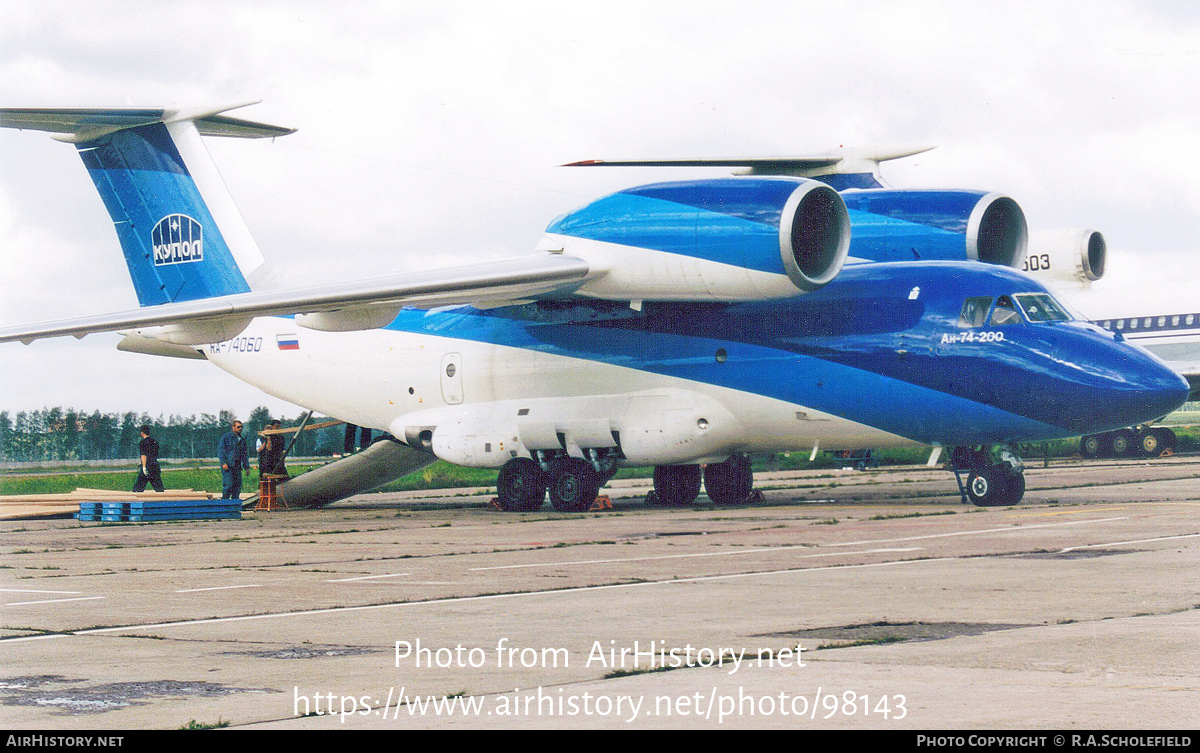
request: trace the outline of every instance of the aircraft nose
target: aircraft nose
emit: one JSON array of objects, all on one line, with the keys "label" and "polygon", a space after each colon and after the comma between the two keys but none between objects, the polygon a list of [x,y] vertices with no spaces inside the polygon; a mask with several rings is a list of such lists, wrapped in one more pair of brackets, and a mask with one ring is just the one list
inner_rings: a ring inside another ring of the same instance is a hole
[{"label": "aircraft nose", "polygon": [[1098,425],[1085,433],[1093,433],[1131,426],[1157,419],[1179,408],[1188,399],[1190,388],[1188,381],[1150,354],[1124,343],[1113,343],[1122,349],[1123,367],[1109,377],[1101,403],[1095,406],[1094,421]]}]

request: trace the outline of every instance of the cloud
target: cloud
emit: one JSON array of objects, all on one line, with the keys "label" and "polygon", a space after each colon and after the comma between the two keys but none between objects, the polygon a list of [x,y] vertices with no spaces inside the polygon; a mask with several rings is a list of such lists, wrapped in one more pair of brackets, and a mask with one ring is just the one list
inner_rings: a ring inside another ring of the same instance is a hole
[{"label": "cloud", "polygon": [[[1188,4],[707,2],[503,3],[242,3],[206,2],[105,2],[77,3],[68,14],[52,4],[15,4],[0,28],[0,103],[45,106],[204,104],[263,98],[264,104],[234,114],[300,128],[297,134],[271,142],[212,139],[208,145],[261,248],[292,283],[344,279],[528,252],[554,216],[625,185],[722,172],[563,169],[555,166],[576,159],[798,154],[845,144],[937,143],[940,149],[884,167],[893,185],[995,189],[1021,201],[1033,229],[1090,225],[1103,231],[1113,245],[1147,256],[1191,250],[1200,205],[1195,144],[1199,140],[1200,18]],[[110,221],[72,150],[37,133],[0,132],[0,315],[6,323],[128,308],[133,300]],[[30,362],[4,362],[4,398],[12,408],[35,408],[45,401],[89,407],[126,392],[133,356],[90,347],[76,351],[90,374],[51,393]],[[176,394],[180,412],[214,411],[211,394]],[[245,403],[262,394],[250,387],[228,386]],[[181,369],[162,379],[192,379],[198,371]]]}]

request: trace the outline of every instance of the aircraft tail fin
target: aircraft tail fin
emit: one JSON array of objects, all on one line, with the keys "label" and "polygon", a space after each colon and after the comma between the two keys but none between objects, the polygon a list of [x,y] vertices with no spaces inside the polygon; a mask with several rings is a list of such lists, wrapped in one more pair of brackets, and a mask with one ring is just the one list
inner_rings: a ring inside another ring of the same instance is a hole
[{"label": "aircraft tail fin", "polygon": [[112,219],[141,306],[206,298],[274,287],[272,275],[200,136],[204,135],[251,138],[292,134],[293,130],[229,117],[219,114],[244,104],[200,110],[117,108],[89,109],[0,109],[0,127],[39,130],[56,134],[53,138],[75,145]]}]

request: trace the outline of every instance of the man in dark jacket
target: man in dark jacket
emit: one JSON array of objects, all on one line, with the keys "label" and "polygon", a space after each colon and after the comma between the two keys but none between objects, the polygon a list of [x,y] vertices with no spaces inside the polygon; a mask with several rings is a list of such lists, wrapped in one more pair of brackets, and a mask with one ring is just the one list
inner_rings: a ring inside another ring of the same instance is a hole
[{"label": "man in dark jacket", "polygon": [[[270,474],[287,475],[283,455],[285,447],[282,434],[272,433],[262,437],[261,445],[258,449],[259,476]],[[278,431],[282,428],[280,419],[274,419],[267,426],[267,431]]]},{"label": "man in dark jacket", "polygon": [[138,475],[132,490],[134,492],[143,492],[148,482],[156,492],[164,492],[164,487],[161,476],[161,471],[158,460],[159,450],[159,443],[150,436],[150,428],[147,424],[140,427],[141,439],[139,445],[140,464]]},{"label": "man in dark jacket", "polygon": [[240,499],[242,484],[242,472],[250,470],[246,440],[242,436],[242,421],[235,420],[232,425],[232,430],[221,437],[218,446],[218,458],[221,465],[223,478],[222,491],[222,499]]}]

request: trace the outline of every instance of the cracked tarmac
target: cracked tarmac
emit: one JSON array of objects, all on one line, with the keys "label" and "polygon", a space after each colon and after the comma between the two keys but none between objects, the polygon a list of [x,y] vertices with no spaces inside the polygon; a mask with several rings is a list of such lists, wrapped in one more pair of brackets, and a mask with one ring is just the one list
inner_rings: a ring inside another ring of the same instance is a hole
[{"label": "cracked tarmac", "polygon": [[[610,489],[616,510],[595,514],[501,513],[484,508],[487,493],[363,495],[325,510],[248,514],[244,520],[95,526],[65,520],[8,522],[0,530],[3,662],[0,666],[0,714],[10,729],[176,728],[190,721],[229,721],[234,728],[695,728],[1063,728],[1194,728],[1200,721],[1200,483],[1196,458],[1147,462],[1072,462],[1029,468],[1027,498],[1019,507],[980,509],[960,504],[950,474],[926,468],[759,475],[765,502],[749,508],[646,508],[639,503],[646,485],[627,481]],[[531,692],[552,699],[627,699],[622,712],[533,706],[521,714],[503,713]],[[651,644],[660,652],[693,648],[696,666],[649,674]],[[396,656],[396,642],[420,642],[428,654],[422,666]],[[740,694],[774,703],[719,714],[722,701]],[[418,702],[426,697],[483,704],[438,714]],[[351,698],[355,708],[346,715],[313,713],[314,694],[343,711]],[[785,708],[784,696],[822,713],[803,718]],[[642,652],[636,662],[615,666],[621,650]],[[844,714],[850,693],[873,700]],[[832,691],[844,704],[825,719]],[[633,699],[646,701],[631,718]]]}]

